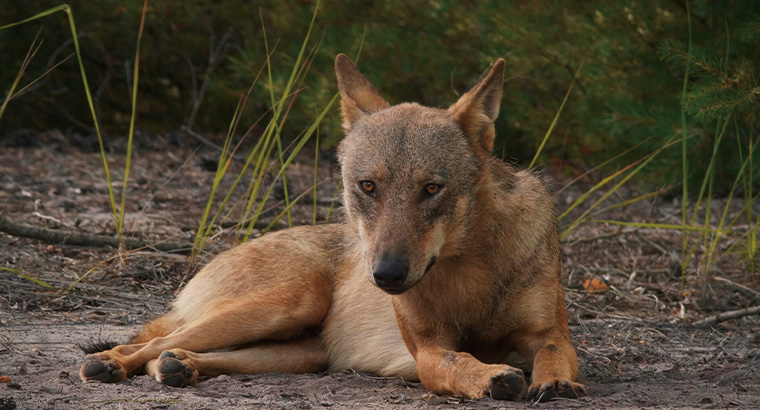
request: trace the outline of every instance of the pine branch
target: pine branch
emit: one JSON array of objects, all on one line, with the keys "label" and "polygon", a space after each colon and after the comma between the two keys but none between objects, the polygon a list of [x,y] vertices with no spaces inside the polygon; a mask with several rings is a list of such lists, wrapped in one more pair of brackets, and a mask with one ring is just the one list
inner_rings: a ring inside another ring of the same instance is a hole
[{"label": "pine branch", "polygon": [[760,15],[755,15],[751,17],[747,21],[740,25],[739,32],[739,38],[743,41],[750,43],[754,43],[760,40]]}]

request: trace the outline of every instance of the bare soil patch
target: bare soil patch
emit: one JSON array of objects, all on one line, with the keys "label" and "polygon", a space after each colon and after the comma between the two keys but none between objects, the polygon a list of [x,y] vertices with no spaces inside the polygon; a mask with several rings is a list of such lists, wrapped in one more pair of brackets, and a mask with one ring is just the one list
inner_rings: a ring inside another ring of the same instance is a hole
[{"label": "bare soil patch", "polygon": [[[14,268],[56,287],[50,290],[7,271],[0,271],[0,377],[0,409],[97,409],[362,408],[459,408],[468,409],[523,408],[531,404],[440,397],[430,394],[420,384],[356,373],[294,375],[276,374],[223,376],[202,381],[195,388],[173,389],[142,375],[114,385],[80,383],[77,373],[83,357],[76,345],[101,340],[123,341],[148,319],[160,315],[193,272],[183,254],[140,250],[127,253],[122,262],[114,248],[52,244],[0,233],[0,267]],[[571,233],[564,246],[570,328],[580,361],[580,380],[587,385],[590,396],[579,400],[557,400],[532,406],[544,408],[760,408],[760,321],[754,315],[709,326],[695,326],[690,323],[713,314],[760,304],[756,275],[748,274],[741,257],[731,254],[720,260],[707,291],[700,292],[693,272],[680,287],[680,235],[672,232],[588,224]],[[74,147],[57,132],[36,136],[39,143],[0,147],[0,216],[38,227],[99,234],[114,232],[100,157],[86,141]],[[155,242],[166,241],[191,242],[210,189],[216,153],[185,146],[169,139],[144,136],[135,153],[127,200],[127,230],[131,236]],[[679,223],[679,203],[660,199],[603,215],[605,219]],[[323,155],[318,172],[317,219],[327,217],[337,184],[337,166]],[[296,195],[310,190],[314,180],[313,152],[305,153],[289,170],[289,192]],[[314,195],[307,193],[293,209],[294,224],[312,223]],[[227,231],[214,237],[200,263],[233,244]],[[557,199],[559,209],[566,208],[584,189],[574,188],[563,191]],[[607,285],[606,291],[586,292],[583,281],[596,278]],[[119,155],[110,161],[114,182],[122,179]],[[59,292],[97,265],[101,265],[66,294]],[[267,223],[283,209],[281,205],[262,216]]]}]

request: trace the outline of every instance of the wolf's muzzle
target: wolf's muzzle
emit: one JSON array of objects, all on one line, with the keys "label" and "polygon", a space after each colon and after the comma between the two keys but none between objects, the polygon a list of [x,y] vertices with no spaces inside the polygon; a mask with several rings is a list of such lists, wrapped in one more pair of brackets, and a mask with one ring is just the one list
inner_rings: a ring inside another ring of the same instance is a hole
[{"label": "wolf's muzzle", "polygon": [[391,294],[400,293],[404,290],[403,286],[407,279],[409,271],[408,263],[405,259],[389,257],[387,258],[380,258],[375,264],[373,268],[373,277],[377,286],[383,290]]}]

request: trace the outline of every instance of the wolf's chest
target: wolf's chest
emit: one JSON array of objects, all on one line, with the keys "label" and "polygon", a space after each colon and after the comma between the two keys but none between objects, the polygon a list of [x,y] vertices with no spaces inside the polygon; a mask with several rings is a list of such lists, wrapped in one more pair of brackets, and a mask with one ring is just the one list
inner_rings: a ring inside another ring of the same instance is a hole
[{"label": "wolf's chest", "polygon": [[368,279],[360,275],[351,275],[336,286],[331,306],[324,323],[322,337],[330,355],[330,371],[340,371],[350,368],[355,370],[370,372],[381,376],[400,377],[409,380],[417,380],[416,363],[403,342],[395,317],[390,295],[386,294],[371,284]]}]

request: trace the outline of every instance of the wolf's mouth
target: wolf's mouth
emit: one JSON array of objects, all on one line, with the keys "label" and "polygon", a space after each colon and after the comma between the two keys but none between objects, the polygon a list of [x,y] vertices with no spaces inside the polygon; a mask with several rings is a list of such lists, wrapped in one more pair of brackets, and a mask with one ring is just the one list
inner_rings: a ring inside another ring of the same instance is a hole
[{"label": "wolf's mouth", "polygon": [[[380,288],[385,292],[392,295],[397,295],[401,294],[415,286],[419,281],[419,279],[413,283],[406,283],[400,287],[396,288]],[[436,264],[437,258],[435,255],[429,261],[425,269],[424,274],[420,278],[429,272],[431,268]]]},{"label": "wolf's mouth", "polygon": [[428,263],[425,269],[424,275],[425,274],[427,274],[436,262],[437,261],[437,257],[435,256],[433,256]]}]

